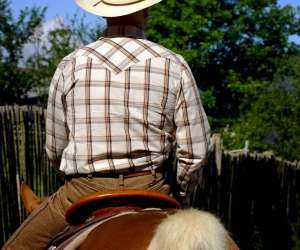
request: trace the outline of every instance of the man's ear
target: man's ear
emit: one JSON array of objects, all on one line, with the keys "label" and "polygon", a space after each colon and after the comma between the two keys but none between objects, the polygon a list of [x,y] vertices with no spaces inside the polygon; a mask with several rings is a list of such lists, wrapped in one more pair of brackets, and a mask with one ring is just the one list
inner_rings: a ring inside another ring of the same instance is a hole
[{"label": "man's ear", "polygon": [[148,19],[149,15],[149,8],[147,8],[143,10],[143,15],[145,19]]},{"label": "man's ear", "polygon": [[145,29],[148,23],[149,15],[149,8],[145,9],[143,11],[143,20],[142,29]]}]

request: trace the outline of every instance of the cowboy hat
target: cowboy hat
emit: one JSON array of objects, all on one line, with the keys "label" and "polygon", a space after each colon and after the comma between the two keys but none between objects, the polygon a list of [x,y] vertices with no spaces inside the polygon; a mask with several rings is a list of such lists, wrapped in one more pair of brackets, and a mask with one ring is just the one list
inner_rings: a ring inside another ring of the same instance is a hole
[{"label": "cowboy hat", "polygon": [[107,17],[114,17],[126,15],[136,12],[149,7],[160,2],[161,0],[76,0],[76,3],[82,8],[87,11],[100,16]]}]

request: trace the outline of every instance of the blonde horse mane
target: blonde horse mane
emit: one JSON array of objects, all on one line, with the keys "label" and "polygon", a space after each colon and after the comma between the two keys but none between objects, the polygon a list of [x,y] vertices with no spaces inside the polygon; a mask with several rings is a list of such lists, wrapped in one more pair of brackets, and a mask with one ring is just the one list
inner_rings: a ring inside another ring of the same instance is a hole
[{"label": "blonde horse mane", "polygon": [[188,209],[184,210],[180,210],[164,219],[160,225],[157,228],[153,238],[147,250],[214,250],[237,249],[228,247],[229,240],[229,236],[224,227],[217,218],[210,213],[193,209]]}]

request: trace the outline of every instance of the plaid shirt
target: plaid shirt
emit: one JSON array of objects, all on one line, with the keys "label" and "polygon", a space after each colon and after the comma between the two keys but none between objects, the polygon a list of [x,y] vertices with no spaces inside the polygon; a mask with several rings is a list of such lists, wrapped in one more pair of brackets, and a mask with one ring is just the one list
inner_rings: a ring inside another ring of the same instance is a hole
[{"label": "plaid shirt", "polygon": [[172,148],[172,144],[176,139],[177,145],[176,155],[178,160],[177,179],[183,191],[198,179],[200,170],[205,161],[207,154],[209,131],[209,125],[201,103],[197,87],[192,74],[187,64],[182,57],[159,45],[144,39],[142,31],[134,27],[110,27],[105,35],[95,42],[79,49],[64,58],[57,68],[50,86],[47,112],[46,133],[46,151],[51,161],[60,161],[60,168],[66,175],[79,173],[104,172],[125,173],[123,172],[152,170],[161,166],[167,158]]}]

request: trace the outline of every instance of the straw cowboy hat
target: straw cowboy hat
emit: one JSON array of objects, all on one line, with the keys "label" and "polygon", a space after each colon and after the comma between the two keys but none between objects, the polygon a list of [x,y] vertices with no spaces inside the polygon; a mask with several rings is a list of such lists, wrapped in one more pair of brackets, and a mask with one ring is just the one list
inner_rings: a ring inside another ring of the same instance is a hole
[{"label": "straw cowboy hat", "polygon": [[136,12],[149,7],[160,2],[161,0],[76,0],[76,3],[82,8],[87,11],[100,16],[107,17],[114,17],[126,15]]}]

